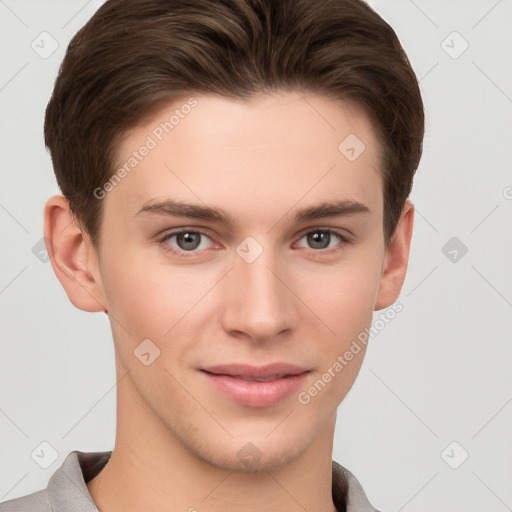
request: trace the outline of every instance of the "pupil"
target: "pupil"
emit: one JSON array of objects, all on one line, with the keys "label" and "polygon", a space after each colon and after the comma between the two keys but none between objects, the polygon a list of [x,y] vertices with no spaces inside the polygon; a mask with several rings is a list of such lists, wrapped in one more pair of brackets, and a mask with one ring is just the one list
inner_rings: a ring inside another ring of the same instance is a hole
[{"label": "pupil", "polygon": [[[329,245],[330,237],[329,233],[323,232],[316,232],[311,235],[310,236],[310,241],[316,249],[317,248],[325,248]],[[315,247],[315,244],[317,244],[320,243],[321,247]]]},{"label": "pupil", "polygon": [[[179,237],[178,235],[178,239],[179,241],[182,237],[185,241],[183,245],[185,246],[180,248],[184,249],[195,249],[197,246],[197,240],[194,240],[194,238],[198,239],[198,238],[197,234],[193,233],[185,232],[186,233],[181,233]],[[178,245],[182,246],[182,243]],[[192,244],[192,246],[189,245]]]},{"label": "pupil", "polygon": [[[315,233],[308,235],[309,241],[315,248],[326,248],[329,244],[330,238],[330,234],[325,232],[315,232]],[[184,232],[186,233],[181,233],[178,237],[179,241],[182,237],[185,243],[180,245],[182,249],[195,249],[197,246],[198,237],[196,233]],[[317,246],[319,243],[320,247]]]}]

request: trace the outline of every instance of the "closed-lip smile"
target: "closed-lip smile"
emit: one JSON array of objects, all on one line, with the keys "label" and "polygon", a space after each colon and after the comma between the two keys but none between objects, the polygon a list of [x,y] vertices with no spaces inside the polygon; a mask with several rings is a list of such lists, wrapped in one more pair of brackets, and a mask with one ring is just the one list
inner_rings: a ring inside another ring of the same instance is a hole
[{"label": "closed-lip smile", "polygon": [[278,362],[258,367],[239,363],[218,365],[200,369],[208,380],[212,384],[225,395],[239,404],[252,407],[264,407],[276,404],[298,389],[306,376],[310,371],[307,367],[299,366],[283,362]]}]

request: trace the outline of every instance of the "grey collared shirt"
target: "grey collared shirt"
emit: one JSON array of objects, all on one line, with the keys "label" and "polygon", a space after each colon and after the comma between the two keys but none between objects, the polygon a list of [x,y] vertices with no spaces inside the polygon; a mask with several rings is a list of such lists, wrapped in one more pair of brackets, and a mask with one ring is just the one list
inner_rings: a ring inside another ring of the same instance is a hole
[{"label": "grey collared shirt", "polygon": [[[6,501],[0,504],[0,512],[99,512],[88,491],[86,484],[100,472],[109,460],[111,452],[90,452],[72,451],[66,458],[62,465],[56,470],[50,478],[46,488],[28,495]],[[332,494],[334,503],[339,511],[345,510],[343,503],[346,503],[346,512],[378,512],[370,503],[358,480],[344,467],[333,461],[333,473]]]}]

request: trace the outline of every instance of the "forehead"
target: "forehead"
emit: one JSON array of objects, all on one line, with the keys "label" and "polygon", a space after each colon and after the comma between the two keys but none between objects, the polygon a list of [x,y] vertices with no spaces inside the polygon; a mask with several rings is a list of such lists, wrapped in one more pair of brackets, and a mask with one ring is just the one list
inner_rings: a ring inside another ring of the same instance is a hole
[{"label": "forehead", "polygon": [[350,199],[372,204],[377,210],[382,206],[382,186],[379,168],[381,148],[371,124],[361,109],[320,96],[288,92],[270,95],[263,94],[252,97],[249,102],[206,95],[187,97],[163,108],[149,120],[129,132],[119,148],[114,171],[125,168],[124,178],[107,194],[106,203],[128,216],[133,215],[148,200],[168,197],[230,209],[231,203],[234,215],[257,215],[261,220],[266,211],[275,216],[277,206],[290,209],[296,203],[303,207],[320,200]]}]

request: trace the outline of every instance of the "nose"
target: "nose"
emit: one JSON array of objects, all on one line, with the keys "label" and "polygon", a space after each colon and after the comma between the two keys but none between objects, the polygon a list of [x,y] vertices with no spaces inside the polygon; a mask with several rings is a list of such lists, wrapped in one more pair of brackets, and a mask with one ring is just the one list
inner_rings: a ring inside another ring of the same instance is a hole
[{"label": "nose", "polygon": [[[222,327],[233,336],[243,337],[260,342],[274,340],[286,333],[290,334],[296,327],[299,316],[298,309],[300,302],[294,293],[294,280],[293,275],[283,258],[278,258],[274,251],[262,247],[262,252],[253,260],[254,254],[249,258],[241,251],[235,255],[232,269],[223,281],[223,294],[224,306],[222,316]],[[254,251],[255,247],[250,247],[250,251]]]}]

